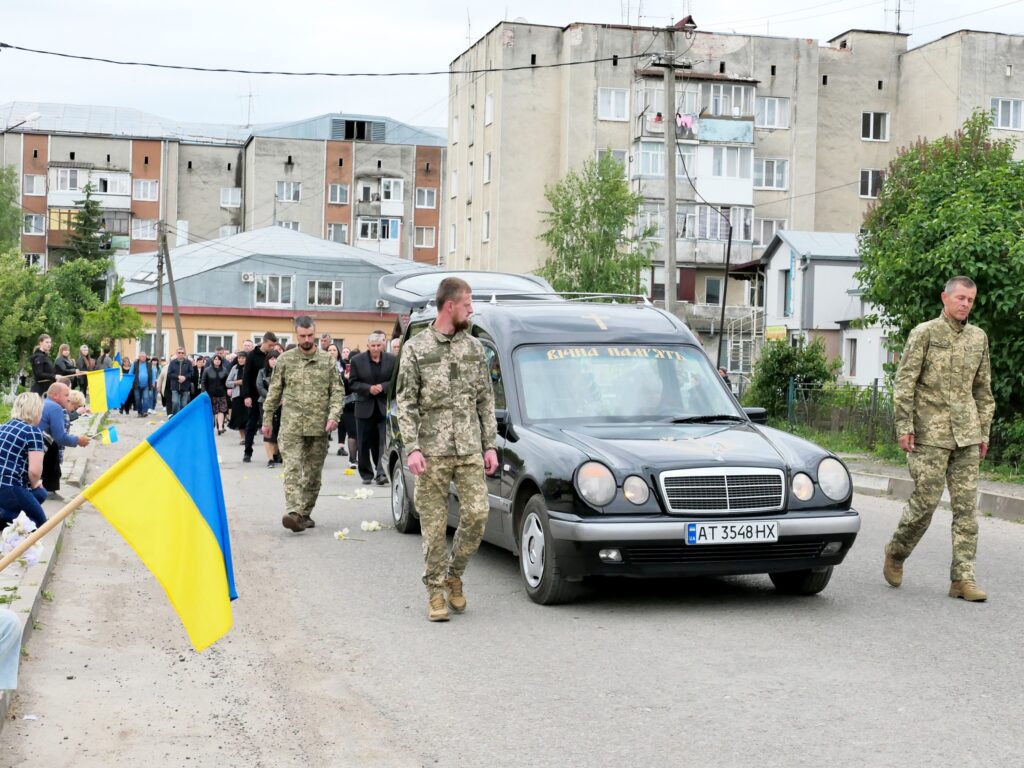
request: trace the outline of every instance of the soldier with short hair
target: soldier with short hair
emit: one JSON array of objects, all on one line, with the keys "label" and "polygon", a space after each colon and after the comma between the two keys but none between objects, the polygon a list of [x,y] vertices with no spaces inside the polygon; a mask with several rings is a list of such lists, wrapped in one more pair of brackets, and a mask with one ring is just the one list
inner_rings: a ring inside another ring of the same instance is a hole
[{"label": "soldier with short hair", "polygon": [[989,348],[986,332],[966,322],[977,295],[977,285],[968,277],[960,276],[949,279],[941,296],[943,311],[938,318],[916,326],[909,335],[896,376],[894,394],[896,430],[900,447],[907,453],[909,470],[916,486],[893,536],[885,549],[883,576],[893,588],[902,585],[903,564],[927,530],[944,488],[948,484],[952,510],[952,559],[949,596],[975,602],[987,600],[987,594],[974,583],[978,528],[976,506],[979,463],[986,456],[995,406],[991,388]]},{"label": "soldier with short hair", "polygon": [[264,402],[262,432],[265,439],[273,434],[273,414],[281,407],[278,447],[283,460],[286,515],[282,517],[282,525],[295,533],[316,527],[311,514],[319,494],[323,467],[332,433],[336,430],[342,409],[343,393],[334,363],[329,354],[318,348],[314,320],[307,315],[295,319],[297,346],[280,355]]},{"label": "soldier with short hair", "polygon": [[[467,607],[461,578],[470,559],[482,540],[488,513],[488,499],[484,473],[493,474],[497,469],[496,437],[497,433],[493,391],[483,344],[467,332],[473,311],[471,286],[460,278],[448,277],[441,281],[436,294],[437,315],[432,325],[403,345],[396,387],[399,427],[406,450],[409,470],[416,476],[415,501],[420,518],[425,566],[423,580],[428,592],[428,620],[448,621],[450,609],[459,614]],[[459,495],[460,518],[450,554],[447,548],[446,534],[449,488],[454,481]]]}]

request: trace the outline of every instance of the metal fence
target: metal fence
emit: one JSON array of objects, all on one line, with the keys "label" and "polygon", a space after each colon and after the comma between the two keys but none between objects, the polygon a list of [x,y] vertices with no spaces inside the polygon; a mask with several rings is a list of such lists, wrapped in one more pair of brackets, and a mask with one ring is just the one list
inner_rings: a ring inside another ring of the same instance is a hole
[{"label": "metal fence", "polygon": [[833,433],[845,433],[855,438],[870,450],[880,441],[891,441],[895,439],[895,427],[891,389],[878,380],[867,386],[848,384],[802,384],[790,380],[787,396],[787,420],[792,425],[798,425]]}]

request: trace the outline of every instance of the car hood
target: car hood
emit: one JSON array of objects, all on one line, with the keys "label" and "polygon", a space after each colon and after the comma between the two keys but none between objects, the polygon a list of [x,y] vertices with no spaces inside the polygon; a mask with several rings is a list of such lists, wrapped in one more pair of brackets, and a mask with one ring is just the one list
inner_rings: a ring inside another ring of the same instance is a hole
[{"label": "car hood", "polygon": [[656,471],[672,468],[688,468],[706,466],[755,466],[784,468],[794,460],[785,447],[777,445],[752,424],[730,424],[684,425],[662,424],[612,424],[563,426],[545,425],[537,430],[554,439],[571,444],[594,459],[625,471],[633,471],[641,467]]}]

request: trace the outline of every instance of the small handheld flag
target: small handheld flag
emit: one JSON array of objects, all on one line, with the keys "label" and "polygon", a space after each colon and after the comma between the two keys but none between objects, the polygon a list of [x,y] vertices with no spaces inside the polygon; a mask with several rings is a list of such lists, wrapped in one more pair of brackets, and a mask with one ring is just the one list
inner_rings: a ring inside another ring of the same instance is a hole
[{"label": "small handheld flag", "polygon": [[[226,634],[232,624],[230,601],[236,598],[225,504],[213,432],[209,427],[213,415],[210,397],[204,392],[121,459],[82,492],[136,552],[163,587],[197,651],[201,651]],[[139,488],[147,488],[147,503],[139,504]]]},{"label": "small handheld flag", "polygon": [[116,427],[111,427],[100,430],[99,436],[102,444],[110,444],[118,442],[119,437],[117,432]]}]

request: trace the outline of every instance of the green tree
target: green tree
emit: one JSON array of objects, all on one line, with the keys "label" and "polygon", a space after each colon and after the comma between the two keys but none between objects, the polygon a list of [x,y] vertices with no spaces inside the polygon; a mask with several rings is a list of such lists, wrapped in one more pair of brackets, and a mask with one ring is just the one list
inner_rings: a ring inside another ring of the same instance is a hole
[{"label": "green tree", "polygon": [[860,248],[862,266],[857,276],[864,290],[864,298],[877,308],[880,322],[896,329],[891,338],[900,346],[915,325],[939,315],[939,295],[950,276],[969,275],[978,285],[978,297],[970,318],[989,334],[992,349],[993,389],[1001,414],[1020,413],[1024,404],[1024,258],[1024,167],[1013,160],[1015,144],[1012,140],[995,140],[990,136],[991,114],[978,111],[954,134],[930,142],[920,141],[900,153],[890,166],[881,194],[866,216]]},{"label": "green tree", "polygon": [[19,247],[23,220],[22,210],[17,203],[19,197],[18,176],[16,168],[12,166],[2,166],[0,170],[0,253]]},{"label": "green tree", "polygon": [[77,207],[72,227],[62,254],[65,260],[84,259],[95,262],[108,261],[107,253],[104,248],[110,238],[103,230],[103,212],[101,204],[92,197],[93,189],[91,183],[83,187],[84,199],[74,201]]},{"label": "green tree", "polygon": [[84,340],[90,342],[92,346],[99,346],[108,341],[113,347],[119,339],[140,337],[144,327],[141,316],[135,308],[121,304],[120,299],[123,293],[123,281],[118,280],[111,291],[108,301],[97,308],[84,313],[81,324],[81,334]]},{"label": "green tree", "polygon": [[806,344],[801,340],[796,347],[785,341],[771,341],[764,346],[753,370],[750,386],[744,394],[744,405],[765,407],[770,418],[786,414],[786,399],[790,379],[797,384],[823,385],[834,381],[842,364],[839,359],[828,360],[822,339],[816,339],[810,344]]},{"label": "green tree", "polygon": [[23,368],[39,334],[45,331],[58,338],[57,331],[50,330],[56,325],[63,326],[60,321],[67,314],[67,304],[55,289],[49,277],[26,265],[20,250],[14,248],[0,254],[0,296],[4,297],[0,305],[0,336],[4,341],[0,346],[0,381],[5,385]]},{"label": "green tree", "polygon": [[608,152],[599,159],[588,159],[579,171],[571,171],[554,186],[545,189],[545,197],[552,209],[543,213],[547,229],[539,238],[551,249],[551,256],[538,272],[559,292],[594,292],[638,294],[642,292],[641,270],[649,267],[654,245],[646,240],[653,234],[653,228],[631,236],[626,234],[635,221],[643,198],[630,191],[622,164]]}]

